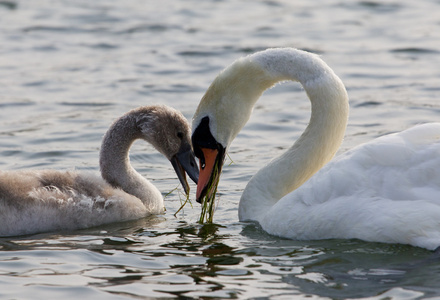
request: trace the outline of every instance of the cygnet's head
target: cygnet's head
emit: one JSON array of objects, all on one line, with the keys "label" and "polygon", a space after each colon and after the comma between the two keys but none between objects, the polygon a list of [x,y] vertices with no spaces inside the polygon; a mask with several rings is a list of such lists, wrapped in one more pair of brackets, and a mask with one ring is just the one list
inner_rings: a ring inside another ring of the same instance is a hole
[{"label": "cygnet's head", "polygon": [[187,189],[187,185],[185,175],[185,171],[196,184],[198,180],[198,167],[194,157],[191,145],[191,128],[186,118],[178,111],[170,107],[159,105],[141,107],[135,110],[136,122],[137,126],[140,130],[141,134],[141,138],[146,140],[150,143],[171,162],[183,186]]}]

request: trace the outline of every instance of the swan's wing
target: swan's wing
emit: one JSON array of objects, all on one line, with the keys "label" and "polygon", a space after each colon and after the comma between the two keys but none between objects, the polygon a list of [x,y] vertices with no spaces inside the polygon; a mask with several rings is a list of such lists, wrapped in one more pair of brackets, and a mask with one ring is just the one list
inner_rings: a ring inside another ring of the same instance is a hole
[{"label": "swan's wing", "polygon": [[139,199],[109,185],[99,176],[92,173],[64,172],[49,170],[42,171],[6,172],[0,172],[0,236],[15,235],[58,230],[69,230],[94,226],[107,223],[143,217],[147,214],[146,208]]},{"label": "swan's wing", "polygon": [[81,174],[74,171],[39,170],[37,171],[10,171],[0,172],[0,198],[2,202],[18,209],[21,209],[35,205],[47,205],[60,206],[68,204],[70,202],[77,202],[84,196],[92,198],[100,197],[107,197],[108,195],[105,188],[107,184],[98,176],[90,174]]},{"label": "swan's wing", "polygon": [[353,202],[358,197],[377,196],[392,200],[425,200],[440,204],[440,123],[417,126],[397,134],[391,134],[374,140],[368,143],[359,146],[339,156],[314,175],[310,180],[294,192],[290,194],[288,198],[298,200],[286,200],[282,201],[301,201],[308,205],[330,201],[335,198],[345,196],[352,196]]},{"label": "swan's wing", "polygon": [[440,245],[440,124],[427,124],[415,127],[400,133],[382,137],[355,148],[341,155],[318,172],[300,188],[278,201],[261,222],[263,228],[270,233],[290,238],[309,239],[336,238],[357,238],[374,241],[405,243],[421,246],[427,248]]}]

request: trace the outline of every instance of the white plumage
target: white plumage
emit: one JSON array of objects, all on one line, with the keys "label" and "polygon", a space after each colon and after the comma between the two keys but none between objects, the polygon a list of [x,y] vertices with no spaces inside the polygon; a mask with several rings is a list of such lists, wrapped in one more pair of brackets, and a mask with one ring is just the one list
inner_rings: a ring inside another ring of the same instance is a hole
[{"label": "white plumage", "polygon": [[420,125],[399,133],[384,136],[352,149],[337,157],[325,166],[300,187],[277,202],[260,220],[261,225],[269,233],[285,237],[297,239],[356,238],[368,241],[378,241],[392,243],[405,243],[433,250],[440,246],[440,124],[432,123]]},{"label": "white plumage", "polygon": [[[248,119],[254,105],[264,90],[278,82],[286,80],[299,81],[304,88],[311,102],[312,111],[309,124],[304,132],[291,148],[258,171],[251,179],[243,192],[239,206],[239,217],[241,221],[251,220],[259,222],[263,229],[273,235],[294,239],[358,238],[368,241],[409,244],[430,249],[440,247],[440,124],[423,124],[400,133],[384,136],[346,152],[330,162],[342,142],[348,118],[348,97],[343,83],[317,55],[294,49],[269,49],[238,60],[226,69],[215,79],[200,103],[193,120],[193,146],[197,156],[204,160],[205,149],[217,145],[220,154],[225,151]],[[205,180],[199,180],[199,197],[206,195]],[[201,178],[208,178],[201,168]],[[214,178],[219,174],[212,173],[209,178]]]}]

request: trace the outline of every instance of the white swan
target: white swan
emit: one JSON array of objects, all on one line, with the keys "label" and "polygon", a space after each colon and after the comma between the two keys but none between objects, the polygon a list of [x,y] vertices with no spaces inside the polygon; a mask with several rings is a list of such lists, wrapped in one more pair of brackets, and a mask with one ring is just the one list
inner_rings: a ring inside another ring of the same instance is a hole
[{"label": "white swan", "polygon": [[115,121],[104,136],[100,153],[100,166],[102,177],[87,172],[46,170],[38,171],[0,171],[0,236],[8,236],[60,230],[70,230],[95,226],[108,223],[136,219],[151,214],[157,214],[164,211],[163,198],[159,190],[132,167],[129,161],[129,148],[136,139],[144,139],[170,160],[186,192],[190,192],[184,171],[197,183],[198,171],[190,142],[190,126],[182,114],[176,110],[165,106],[145,106],[130,111]]},{"label": "white swan", "polygon": [[264,90],[283,80],[300,81],[311,101],[311,120],[305,131],[289,150],[256,173],[245,188],[239,204],[239,220],[255,220],[270,234],[293,239],[357,238],[368,241],[409,244],[435,250],[440,244],[440,124],[428,124],[417,126],[401,133],[385,136],[351,150],[334,160],[312,177],[315,173],[331,160],[343,140],[349,110],[347,93],[342,82],[326,64],[316,55],[295,49],[269,49],[238,60],[218,75],[202,99],[194,116],[192,141],[195,154],[200,160],[200,175],[197,191],[197,199],[199,203],[207,193],[212,192],[207,186],[217,185],[226,150],[232,141],[247,121],[254,105]]}]

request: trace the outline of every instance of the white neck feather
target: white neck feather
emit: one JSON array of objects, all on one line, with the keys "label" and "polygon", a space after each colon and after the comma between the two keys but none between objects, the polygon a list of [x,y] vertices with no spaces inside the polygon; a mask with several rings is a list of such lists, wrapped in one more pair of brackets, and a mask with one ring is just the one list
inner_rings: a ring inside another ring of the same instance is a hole
[{"label": "white neck feather", "polygon": [[312,109],[310,123],[302,135],[287,152],[274,160],[254,175],[244,191],[240,201],[239,212],[240,220],[257,220],[272,206],[281,198],[300,186],[333,157],[342,142],[348,118],[348,95],[342,82],[326,64],[317,55],[294,49],[270,49],[238,60],[220,74],[210,87],[196,113],[195,122],[207,115],[213,120],[211,132],[218,142],[227,147],[248,120],[254,105],[264,91],[278,82],[288,80],[301,82],[311,102]]}]

